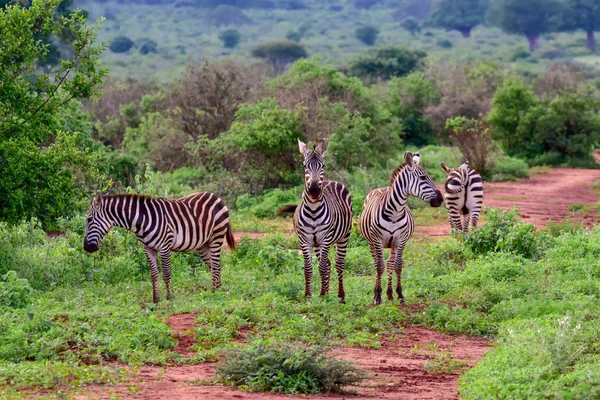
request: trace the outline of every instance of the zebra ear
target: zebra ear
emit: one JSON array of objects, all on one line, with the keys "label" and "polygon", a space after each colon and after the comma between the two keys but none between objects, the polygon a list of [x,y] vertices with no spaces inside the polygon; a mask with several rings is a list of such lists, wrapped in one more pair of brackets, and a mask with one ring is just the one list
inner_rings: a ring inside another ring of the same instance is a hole
[{"label": "zebra ear", "polygon": [[300,153],[304,155],[309,151],[308,146],[303,142],[299,139],[298,138],[299,149]]},{"label": "zebra ear", "polygon": [[420,154],[418,153],[414,153],[413,156],[414,163],[417,165],[419,165],[420,161]]},{"label": "zebra ear", "polygon": [[102,200],[102,193],[99,189],[94,197],[92,201],[93,204],[96,205],[100,204]]},{"label": "zebra ear", "polygon": [[449,173],[449,169],[446,165],[445,163],[441,162],[440,165],[442,169],[445,173]]},{"label": "zebra ear", "polygon": [[322,154],[326,153],[325,152],[328,148],[328,143],[327,139],[322,139],[318,141],[316,145],[316,150]]},{"label": "zebra ear", "polygon": [[404,160],[407,165],[412,168],[414,166],[414,162],[413,155],[411,152],[406,152],[404,156]]}]

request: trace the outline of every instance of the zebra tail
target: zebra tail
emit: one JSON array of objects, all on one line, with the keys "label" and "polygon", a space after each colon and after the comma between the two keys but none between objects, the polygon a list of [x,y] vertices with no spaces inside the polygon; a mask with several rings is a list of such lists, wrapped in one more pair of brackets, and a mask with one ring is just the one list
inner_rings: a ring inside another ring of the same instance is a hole
[{"label": "zebra tail", "polygon": [[294,213],[298,206],[298,204],[289,204],[281,207],[277,210],[276,215],[280,215],[288,213]]},{"label": "zebra tail", "polygon": [[234,239],[233,230],[230,222],[228,222],[226,234],[226,240],[228,245],[232,251],[236,249],[235,248],[236,244]]}]

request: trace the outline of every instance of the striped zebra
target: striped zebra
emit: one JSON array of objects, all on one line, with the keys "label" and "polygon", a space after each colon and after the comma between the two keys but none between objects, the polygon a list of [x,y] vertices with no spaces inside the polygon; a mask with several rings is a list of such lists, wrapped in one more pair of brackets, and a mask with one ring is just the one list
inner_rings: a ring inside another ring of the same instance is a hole
[{"label": "striped zebra", "polygon": [[381,304],[381,297],[382,291],[381,282],[384,271],[383,248],[390,248],[390,255],[387,263],[388,277],[387,300],[393,300],[393,294],[392,283],[394,270],[397,277],[396,291],[400,302],[405,302],[402,292],[401,277],[403,262],[403,250],[414,230],[414,219],[407,204],[408,197],[412,195],[418,197],[427,202],[433,207],[439,207],[443,199],[442,195],[428,174],[419,164],[420,157],[418,153],[413,154],[407,151],[404,156],[404,162],[392,172],[389,187],[376,189],[370,192],[364,200],[364,209],[360,217],[360,231],[369,243],[370,250],[373,257],[376,271],[376,282],[374,292],[374,305]]},{"label": "striped zebra", "polygon": [[84,241],[84,249],[88,252],[92,253],[98,250],[100,242],[113,226],[121,227],[133,232],[144,246],[145,255],[150,265],[153,288],[153,301],[157,304],[159,300],[158,277],[158,254],[162,262],[162,275],[167,291],[167,299],[171,299],[170,283],[171,275],[170,252],[182,252],[197,250],[203,261],[209,266],[212,277],[212,291],[221,287],[220,270],[220,252],[225,239],[232,250],[236,248],[229,219],[228,209],[219,197],[211,193],[195,193],[182,198],[175,199],[155,198],[150,196],[130,194],[104,195],[98,193],[92,200],[88,211]]},{"label": "striped zebra", "polygon": [[443,171],[448,175],[444,186],[445,192],[444,196],[449,222],[451,229],[455,229],[457,235],[468,232],[470,226],[476,227],[479,219],[482,207],[484,192],[482,179],[479,173],[469,167],[468,162],[457,168],[449,168],[443,163],[440,164]]},{"label": "striped zebra", "polygon": [[297,205],[286,205],[278,210],[278,214],[294,211],[294,228],[299,238],[300,244],[304,259],[305,291],[305,296],[311,296],[312,262],[312,253],[313,247],[318,248],[317,253],[319,261],[319,273],[321,277],[321,296],[326,295],[329,291],[330,272],[331,266],[328,256],[331,245],[336,244],[335,266],[338,276],[338,296],[343,303],[346,299],[343,284],[344,263],[352,222],[352,205],[350,193],[343,184],[333,181],[324,180],[324,154],[327,148],[327,140],[321,140],[313,145],[312,150],[304,143],[298,139],[300,152],[304,155],[305,185],[301,203]]}]

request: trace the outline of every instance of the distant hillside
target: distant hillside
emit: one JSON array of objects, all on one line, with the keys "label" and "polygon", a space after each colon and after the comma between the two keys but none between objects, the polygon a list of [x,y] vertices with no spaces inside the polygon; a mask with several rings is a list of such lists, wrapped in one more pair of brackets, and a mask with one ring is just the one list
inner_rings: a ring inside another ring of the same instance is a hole
[{"label": "distant hillside", "polygon": [[[125,36],[133,41],[133,46],[122,54],[108,50],[103,57],[115,77],[151,78],[166,81],[174,79],[190,64],[197,64],[206,58],[230,58],[244,60],[251,59],[251,49],[258,44],[270,41],[289,39],[297,41],[305,47],[309,56],[318,56],[329,64],[340,66],[372,48],[356,37],[357,28],[374,26],[379,32],[372,47],[391,45],[423,50],[429,54],[430,60],[471,61],[484,58],[511,65],[526,72],[536,73],[544,70],[549,63],[580,60],[593,68],[598,68],[597,60],[586,47],[585,33],[571,33],[549,34],[541,37],[540,49],[533,54],[529,52],[526,40],[521,36],[504,34],[499,29],[477,26],[467,39],[457,31],[444,31],[426,26],[432,0],[325,0],[137,0],[133,1],[75,0],[75,6],[88,10],[91,21],[106,17],[99,37],[103,38]],[[224,46],[222,31],[232,29],[239,32],[239,43],[230,48]],[[408,17],[418,27],[412,34],[404,28]]]}]

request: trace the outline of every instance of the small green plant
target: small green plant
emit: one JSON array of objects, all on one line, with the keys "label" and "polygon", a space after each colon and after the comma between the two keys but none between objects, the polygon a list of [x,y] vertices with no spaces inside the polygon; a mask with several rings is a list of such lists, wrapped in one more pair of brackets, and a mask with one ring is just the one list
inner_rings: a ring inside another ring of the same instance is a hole
[{"label": "small green plant", "polygon": [[8,271],[6,274],[0,277],[0,306],[5,306],[15,308],[21,308],[26,306],[30,301],[30,297],[33,290],[26,279],[18,279],[16,271]]},{"label": "small green plant", "polygon": [[455,374],[459,374],[465,370],[469,366],[465,361],[459,360],[454,359],[449,352],[440,352],[435,359],[425,360],[424,366],[427,371],[434,373]]},{"label": "small green plant", "polygon": [[308,348],[286,344],[271,344],[257,343],[249,348],[228,350],[215,369],[218,380],[225,383],[238,386],[251,391],[271,391],[292,394],[311,394],[329,391],[340,392],[343,386],[354,385],[360,382],[366,378],[366,374],[348,361],[339,360],[327,354],[325,347],[312,347]]}]

